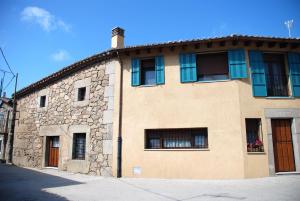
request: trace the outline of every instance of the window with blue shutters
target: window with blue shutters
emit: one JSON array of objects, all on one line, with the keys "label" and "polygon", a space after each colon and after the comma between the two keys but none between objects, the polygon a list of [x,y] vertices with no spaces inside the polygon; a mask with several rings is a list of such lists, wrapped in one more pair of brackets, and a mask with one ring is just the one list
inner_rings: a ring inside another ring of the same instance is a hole
[{"label": "window with blue shutters", "polygon": [[289,71],[291,84],[292,92],[294,97],[300,97],[300,54],[298,53],[294,53],[290,52],[289,54],[288,52],[288,57]]},{"label": "window with blue shutters", "polygon": [[164,64],[164,60],[163,56],[157,56],[157,57],[141,59],[140,58],[136,58],[132,59],[132,86],[147,85],[155,85],[164,84],[165,82]]},{"label": "window with blue shutters", "polygon": [[[251,71],[251,75],[253,91],[253,95],[257,97],[262,97],[266,96],[271,97],[285,97],[289,96],[289,91],[288,70],[285,64],[285,54],[281,53],[276,53],[262,52],[257,50],[255,51],[249,51],[249,58]],[[300,85],[294,82],[293,77],[297,77],[297,73],[294,71],[295,61],[289,54],[288,56],[290,70],[289,75],[290,73],[291,83],[292,87],[294,96],[297,96],[297,86],[299,87]],[[295,92],[294,88],[296,90],[296,94]]]}]

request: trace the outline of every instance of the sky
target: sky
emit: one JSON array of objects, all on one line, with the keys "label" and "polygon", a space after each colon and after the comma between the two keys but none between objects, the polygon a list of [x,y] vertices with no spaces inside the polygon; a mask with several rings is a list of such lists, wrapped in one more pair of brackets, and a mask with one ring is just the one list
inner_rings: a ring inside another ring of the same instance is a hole
[{"label": "sky", "polygon": [[[28,0],[0,0],[0,46],[4,51],[6,58],[14,73],[19,73],[17,89],[19,90],[61,69],[75,62],[110,48],[111,36],[111,29],[120,25],[125,31],[125,45],[133,45],[187,39],[223,36],[234,34],[260,35],[267,36],[288,37],[288,31],[284,24],[285,21],[293,19],[294,23],[291,31],[292,37],[300,37],[300,0],[211,0],[151,0],[147,1],[137,0],[116,0],[112,1],[90,0],[78,1],[70,0],[51,0],[46,1]],[[8,96],[12,95],[14,85],[13,80],[9,85],[12,75],[6,73],[4,86]],[[0,69],[8,71],[6,64],[0,54]]]}]

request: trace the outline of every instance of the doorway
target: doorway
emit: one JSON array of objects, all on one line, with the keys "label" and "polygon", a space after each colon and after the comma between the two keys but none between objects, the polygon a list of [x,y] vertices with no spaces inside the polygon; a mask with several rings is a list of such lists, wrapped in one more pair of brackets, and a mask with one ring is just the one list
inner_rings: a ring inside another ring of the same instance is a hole
[{"label": "doorway", "polygon": [[272,130],[272,135],[274,152],[275,166],[275,172],[289,172],[296,171],[295,167],[295,163],[293,147],[293,143],[291,129],[291,119],[273,119],[271,120]]},{"label": "doorway", "polygon": [[59,140],[59,136],[51,136],[47,137],[47,149],[46,156],[47,160],[46,161],[46,165],[49,167],[58,167],[59,155],[59,147],[60,145]]}]

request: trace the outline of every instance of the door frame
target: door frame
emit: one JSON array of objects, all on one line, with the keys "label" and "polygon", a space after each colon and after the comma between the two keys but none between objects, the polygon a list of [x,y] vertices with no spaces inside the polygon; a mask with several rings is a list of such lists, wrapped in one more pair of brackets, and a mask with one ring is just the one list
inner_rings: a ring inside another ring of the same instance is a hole
[{"label": "door frame", "polygon": [[[286,133],[284,134],[289,134],[291,138],[291,147],[292,153],[291,151],[292,157],[293,169],[295,170],[285,171],[281,171],[275,170],[280,167],[277,167],[276,169],[276,161],[278,166],[279,166],[280,162],[278,154],[279,154],[278,151],[279,151],[278,148],[274,147],[274,143],[273,146],[274,153],[275,171],[276,173],[285,172],[295,172],[296,170],[295,159],[294,144],[292,134],[292,123],[293,119],[283,118],[272,118],[271,121],[272,131],[273,132],[273,125],[274,127],[273,123],[276,124],[275,121],[288,121],[290,132],[291,133]],[[273,142],[273,143],[277,141],[278,140],[276,136],[275,138],[274,136],[272,132],[272,134]],[[290,165],[292,164],[289,164],[289,169],[291,169]],[[277,153],[277,157],[276,155]]]},{"label": "door frame", "polygon": [[300,109],[296,108],[284,109],[272,109],[266,108],[268,109],[264,109],[267,127],[267,133],[268,151],[269,173],[270,176],[278,174],[281,174],[275,172],[275,163],[274,154],[272,128],[271,119],[291,119],[291,127],[292,141],[294,156],[295,167],[296,171],[294,172],[300,172]]},{"label": "door frame", "polygon": [[[53,135],[49,136],[49,135],[44,137],[45,141],[44,146],[44,154],[43,154],[44,156],[43,167],[52,168],[58,168],[60,166],[61,146],[61,137],[58,135]],[[50,149],[49,144],[50,146],[50,141],[48,140],[53,137],[57,137],[59,138],[58,157],[58,166],[56,167],[47,165],[49,164],[49,153]]]}]

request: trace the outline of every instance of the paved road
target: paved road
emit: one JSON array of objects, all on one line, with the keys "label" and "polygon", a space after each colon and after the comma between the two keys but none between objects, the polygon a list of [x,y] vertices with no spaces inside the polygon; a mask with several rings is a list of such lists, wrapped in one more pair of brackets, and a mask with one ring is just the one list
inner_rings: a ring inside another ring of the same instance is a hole
[{"label": "paved road", "polygon": [[74,174],[51,169],[37,170],[22,168],[0,164],[0,201],[103,201],[223,201],[236,201],[240,200],[245,201],[251,200],[264,201],[300,201],[300,175],[271,177],[256,179],[234,180],[178,180],[156,179],[120,179],[99,177],[79,174]]}]

